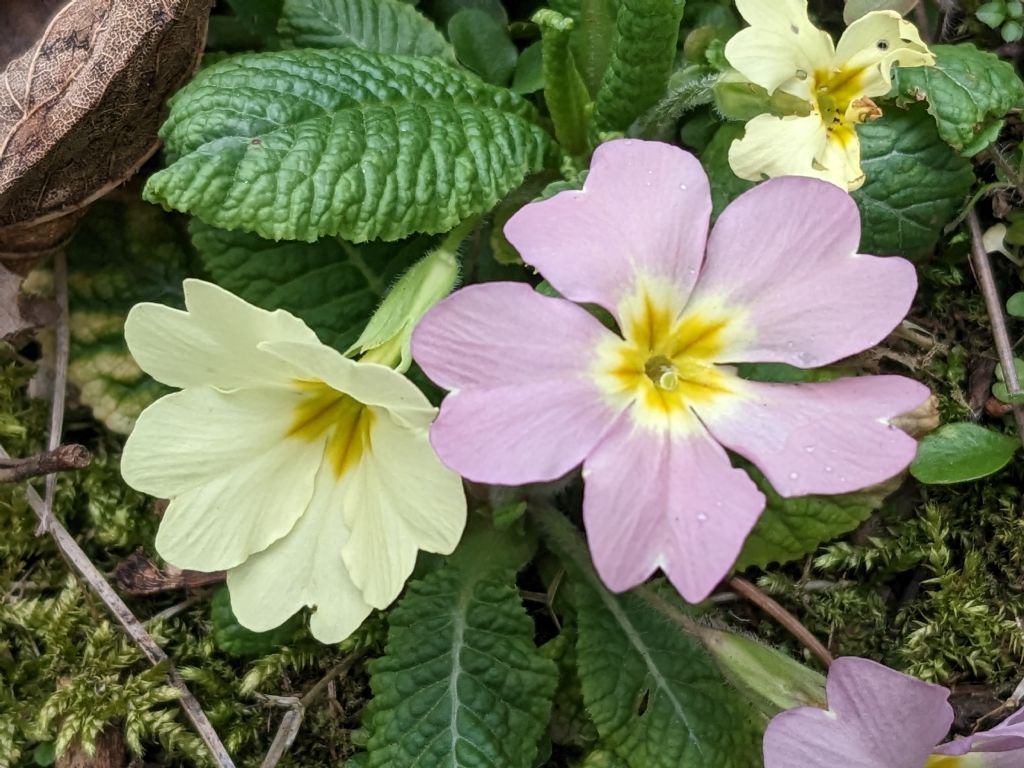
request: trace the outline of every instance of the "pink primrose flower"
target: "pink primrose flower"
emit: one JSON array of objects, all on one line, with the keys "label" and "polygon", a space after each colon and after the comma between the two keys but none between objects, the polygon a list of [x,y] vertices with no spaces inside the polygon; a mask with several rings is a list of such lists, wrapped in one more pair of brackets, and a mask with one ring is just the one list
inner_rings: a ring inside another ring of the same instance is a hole
[{"label": "pink primrose flower", "polygon": [[[731,363],[778,362],[806,368],[828,364],[876,344],[905,316],[917,287],[914,267],[903,259],[857,255],[861,222],[848,193],[820,180],[792,177],[769,180],[739,197],[723,212],[709,236],[711,204],[708,180],[695,156],[664,143],[620,139],[598,147],[583,191],[567,191],[520,209],[508,222],[504,232],[523,257],[566,298],[548,298],[522,283],[497,282],[466,287],[433,307],[414,332],[413,355],[430,378],[449,391],[430,435],[442,462],[472,481],[510,485],[554,480],[583,463],[585,527],[595,566],[607,586],[619,592],[641,583],[660,567],[688,601],[703,600],[729,570],[764,507],[764,497],[744,471],[733,467],[725,448],[751,460],[784,496],[843,493],[880,482],[902,471],[914,457],[916,442],[887,422],[926,400],[926,387],[898,376],[871,376],[808,384],[762,383],[741,379]],[[620,332],[609,330],[580,304],[598,304],[613,315]]]},{"label": "pink primrose flower", "polygon": [[803,707],[778,714],[769,724],[764,739],[765,768],[947,768],[1019,768],[1024,765],[1024,710],[1020,710],[995,728],[939,746],[953,720],[953,711],[948,702],[949,689],[926,683],[867,659],[844,657],[836,660],[829,671],[826,690],[829,710]]}]

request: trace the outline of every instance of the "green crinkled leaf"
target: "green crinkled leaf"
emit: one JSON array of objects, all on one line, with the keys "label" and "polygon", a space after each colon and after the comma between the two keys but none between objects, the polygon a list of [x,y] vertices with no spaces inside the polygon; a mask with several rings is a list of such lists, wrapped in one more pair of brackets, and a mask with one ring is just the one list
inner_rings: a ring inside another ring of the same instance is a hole
[{"label": "green crinkled leaf", "polygon": [[855,529],[879,508],[898,483],[898,479],[867,490],[847,494],[822,496],[815,495],[787,498],[781,497],[758,472],[748,468],[748,472],[766,497],[766,508],[746,541],[735,566],[737,572],[753,566],[763,568],[773,563],[785,563],[802,557],[816,550],[819,545]]},{"label": "green crinkled leaf", "polygon": [[193,243],[207,271],[215,282],[251,303],[269,310],[283,308],[303,319],[326,344],[343,351],[354,342],[380,302],[383,293],[394,276],[413,261],[423,248],[421,243],[355,246],[329,237],[310,243],[266,240],[254,234],[215,228],[193,219],[189,227]]},{"label": "green crinkled leaf", "polygon": [[912,475],[923,484],[949,484],[974,480],[993,474],[1007,465],[1021,445],[1018,439],[983,427],[972,422],[946,424],[928,435],[922,441],[918,453],[910,469]]},{"label": "green crinkled leaf", "polygon": [[530,768],[548,721],[557,675],[554,663],[542,656],[533,644],[534,625],[525,612],[510,572],[481,575],[447,566],[408,586],[408,592],[391,614],[386,654],[370,664],[373,698],[368,746],[370,768],[410,768],[417,765],[439,768]]},{"label": "green crinkled leaf", "polygon": [[574,622],[564,622],[562,632],[539,648],[541,653],[556,663],[559,674],[559,683],[554,695],[551,721],[549,727],[550,738],[554,744],[582,747],[592,746],[598,739],[596,730],[584,706],[582,690],[577,671],[576,647],[577,633]]},{"label": "green crinkled leaf", "polygon": [[297,613],[280,626],[268,631],[255,632],[244,627],[238,622],[231,608],[229,593],[227,587],[221,587],[213,596],[210,603],[211,635],[216,646],[227,654],[238,657],[247,658],[266,655],[278,649],[293,639],[303,626],[302,613]]},{"label": "green crinkled leaf", "polygon": [[665,92],[674,63],[681,20],[685,4],[684,0],[622,0],[618,7],[610,59],[595,100],[595,120],[598,131],[625,131],[638,117],[655,104]]},{"label": "green crinkled leaf", "polygon": [[169,390],[143,373],[130,355],[123,337],[124,321],[133,304],[148,301],[183,307],[182,280],[197,273],[197,265],[181,223],[154,206],[126,198],[102,200],[92,206],[68,248],[69,323],[71,339],[68,377],[96,418],[113,431],[128,434],[141,410]]},{"label": "green crinkled leaf", "polygon": [[1003,61],[991,52],[980,50],[969,42],[955,45],[935,45],[930,48],[937,58],[934,66],[896,69],[894,92],[905,98],[928,101],[928,112],[934,117],[940,137],[968,158],[984,149],[997,138],[1007,112],[1024,102],[1024,85],[1011,63]]},{"label": "green crinkled leaf", "polygon": [[570,44],[574,21],[550,9],[541,9],[533,17],[533,21],[540,27],[542,36],[544,81],[544,97],[554,124],[555,134],[564,150],[570,155],[583,155],[589,148],[587,137],[587,117],[591,102],[586,86],[576,67]]},{"label": "green crinkled leaf", "polygon": [[508,33],[507,25],[483,10],[476,8],[467,8],[455,14],[448,23],[448,34],[460,62],[488,82],[500,86],[508,84],[515,69],[518,52]]},{"label": "green crinkled leaf", "polygon": [[553,146],[548,136],[532,122],[534,109],[520,97],[432,59],[391,56],[353,49],[329,50],[303,49],[232,57],[204,70],[171,100],[171,115],[161,130],[170,166],[150,177],[144,193],[148,200],[191,213],[213,226],[254,232],[266,238],[312,241],[331,234],[356,243],[373,239],[396,240],[417,232],[446,232],[468,217],[484,213],[522,181],[526,174],[540,169]]},{"label": "green crinkled leaf", "polygon": [[859,127],[863,170],[866,174],[866,184],[853,194],[862,215],[861,252],[882,255],[922,256],[930,252],[940,236],[943,227],[964,203],[974,181],[971,165],[965,158],[959,156],[939,137],[933,120],[921,106],[904,111],[890,108],[882,118]]},{"label": "green crinkled leaf", "polygon": [[591,96],[596,97],[611,57],[612,44],[615,36],[615,26],[619,0],[553,0],[550,4],[551,8],[565,16],[572,18],[575,26],[571,36],[571,45],[574,60]]},{"label": "green crinkled leaf", "polygon": [[283,43],[288,47],[333,48],[356,48],[388,54],[434,57],[453,64],[455,60],[454,51],[433,23],[410,4],[401,0],[285,0],[278,30]]},{"label": "green crinkled leaf", "polygon": [[578,534],[565,517],[553,510],[536,516],[544,540],[561,559],[570,577],[571,599],[576,610],[578,630],[577,660],[584,701],[605,747],[613,750],[631,768],[749,768],[760,764],[763,719],[732,687],[728,686],[701,644],[672,623],[652,604],[635,591],[616,595],[606,589],[591,566],[588,552]]},{"label": "green crinkled leaf", "polygon": [[729,147],[735,139],[742,137],[744,130],[743,123],[726,122],[719,127],[701,155],[700,160],[709,179],[713,208],[713,216],[717,217],[733,199],[754,186],[754,182],[739,178],[733,171],[728,160]]}]

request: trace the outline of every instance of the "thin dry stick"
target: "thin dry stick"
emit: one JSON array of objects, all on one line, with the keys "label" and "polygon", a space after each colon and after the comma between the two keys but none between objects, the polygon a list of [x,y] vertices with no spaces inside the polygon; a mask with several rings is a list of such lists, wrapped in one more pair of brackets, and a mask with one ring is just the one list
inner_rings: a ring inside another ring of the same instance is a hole
[{"label": "thin dry stick", "polygon": [[[1002,304],[993,273],[990,259],[983,243],[983,236],[976,212],[972,209],[967,218],[971,236],[971,264],[984,299],[992,330],[996,348],[1007,390],[1011,396],[1020,394],[1020,386],[1014,361],[1013,352]],[[1024,443],[1024,405],[1016,404],[1011,407],[1018,432],[1019,439]]]},{"label": "thin dry stick", "polygon": [[0,482],[16,482],[56,472],[80,469],[88,465],[91,460],[91,454],[84,446],[76,444],[60,445],[54,450],[19,459],[0,459]]},{"label": "thin dry stick", "polygon": [[329,670],[325,676],[300,698],[290,697],[274,697],[272,700],[289,709],[283,716],[274,739],[262,763],[260,768],[274,768],[290,748],[299,733],[306,709],[320,697],[332,681],[343,675],[349,670],[360,654],[350,654]]},{"label": "thin dry stick", "polygon": [[[48,450],[53,451],[60,446],[64,416],[69,358],[69,316],[67,282],[66,256],[63,247],[55,252],[53,266],[55,296],[59,312],[55,330],[56,338],[53,388],[50,415],[50,428],[48,442]],[[44,511],[36,531],[37,536],[46,532],[51,519],[56,486],[56,475],[51,473],[46,476]]]},{"label": "thin dry stick", "polygon": [[[201,707],[165,653],[156,643],[73,538],[57,519],[51,516],[46,528],[62,554],[73,566],[94,591],[117,621],[138,646],[152,665],[167,664],[169,681],[180,693],[180,702],[187,716],[206,745],[219,768],[234,768],[233,762]],[[41,522],[48,511],[45,502],[31,486],[26,486],[27,500]],[[0,447],[0,458],[10,458],[4,450]]]},{"label": "thin dry stick", "polygon": [[755,604],[777,621],[817,657],[826,668],[830,667],[834,659],[827,649],[800,621],[777,602],[752,583],[739,576],[733,576],[727,582],[731,588]]}]

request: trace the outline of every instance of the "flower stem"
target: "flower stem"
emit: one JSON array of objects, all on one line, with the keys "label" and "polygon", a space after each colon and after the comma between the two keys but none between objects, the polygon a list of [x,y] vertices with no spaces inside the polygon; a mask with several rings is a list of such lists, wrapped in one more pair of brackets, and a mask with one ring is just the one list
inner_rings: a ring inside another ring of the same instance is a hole
[{"label": "flower stem", "polygon": [[[1020,386],[1014,361],[1014,356],[1001,300],[993,273],[990,259],[983,243],[981,226],[976,212],[972,210],[967,218],[971,236],[971,264],[984,299],[992,330],[997,353],[1003,373],[1004,380],[1010,397],[1021,394]],[[1012,410],[1019,438],[1024,444],[1024,406],[1014,403]]]},{"label": "flower stem", "polygon": [[800,621],[777,602],[752,583],[739,576],[733,576],[727,582],[731,588],[752,602],[777,621],[819,659],[826,669],[830,667],[834,659],[827,649]]}]

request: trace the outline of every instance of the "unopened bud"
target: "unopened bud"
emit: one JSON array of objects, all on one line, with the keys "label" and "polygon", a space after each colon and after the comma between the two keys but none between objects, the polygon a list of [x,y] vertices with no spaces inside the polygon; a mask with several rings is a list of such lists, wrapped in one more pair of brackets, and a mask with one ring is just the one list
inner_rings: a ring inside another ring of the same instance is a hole
[{"label": "unopened bud", "polygon": [[712,656],[723,675],[767,717],[772,717],[782,711],[803,706],[826,708],[825,676],[801,664],[785,654],[749,637],[701,626],[696,634]]},{"label": "unopened bud", "polygon": [[915,439],[920,439],[940,426],[939,401],[933,393],[922,405],[913,410],[890,419],[889,423],[905,432]]},{"label": "unopened bud", "polygon": [[808,101],[779,90],[772,94],[762,87],[748,81],[736,72],[728,72],[718,79],[713,88],[715,103],[720,113],[728,119],[746,121],[764,113],[780,116],[792,115],[805,116],[810,114],[811,107]]},{"label": "unopened bud", "polygon": [[411,337],[414,327],[427,311],[452,291],[458,279],[459,271],[456,250],[472,227],[472,223],[465,223],[448,234],[442,243],[405,272],[392,287],[358,339],[347,351],[347,355],[362,354],[362,360],[396,367],[400,371],[406,371],[411,364]]}]

